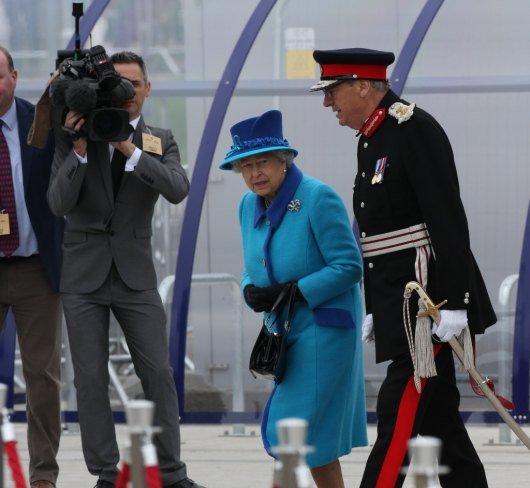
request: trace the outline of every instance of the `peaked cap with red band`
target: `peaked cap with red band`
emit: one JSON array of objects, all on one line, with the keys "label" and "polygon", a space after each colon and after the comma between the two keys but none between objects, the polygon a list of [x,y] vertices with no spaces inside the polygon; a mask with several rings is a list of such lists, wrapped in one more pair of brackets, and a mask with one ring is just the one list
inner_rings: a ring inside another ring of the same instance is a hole
[{"label": "peaked cap with red band", "polygon": [[336,83],[349,79],[387,80],[386,67],[394,62],[396,56],[391,52],[379,51],[362,48],[349,48],[351,49],[328,50],[327,51],[317,50],[313,52],[313,56],[316,62],[320,64],[321,70],[320,82],[310,88],[310,91],[322,90],[331,86]]}]

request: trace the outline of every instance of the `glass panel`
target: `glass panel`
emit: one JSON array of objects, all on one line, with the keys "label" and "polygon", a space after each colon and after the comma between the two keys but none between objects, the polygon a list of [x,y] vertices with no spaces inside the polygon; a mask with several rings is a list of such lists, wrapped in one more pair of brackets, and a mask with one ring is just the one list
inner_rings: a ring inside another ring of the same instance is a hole
[{"label": "glass panel", "polygon": [[[217,169],[231,143],[229,129],[235,122],[276,107],[284,114],[284,135],[300,152],[296,161],[303,171],[330,184],[341,194],[351,215],[352,186],[356,170],[356,141],[353,131],[339,127],[331,111],[323,109],[321,95],[307,92],[319,75],[311,56],[312,50],[365,46],[399,53],[425,1],[415,0],[373,0],[368,2],[305,0],[279,0],[271,12],[247,58],[217,142],[202,212],[193,272],[203,280],[192,285],[187,344],[186,411],[231,411],[235,347],[234,336],[237,308],[232,281],[208,285],[206,275],[230,275],[237,283],[242,271],[242,253],[237,214],[238,202],[246,190],[241,176]],[[496,326],[478,341],[478,368],[495,378],[501,361],[509,362],[514,305],[513,294],[506,306],[498,302],[498,291],[505,277],[518,273],[529,192],[530,168],[527,161],[530,151],[526,120],[530,102],[530,64],[521,60],[521,46],[528,46],[530,33],[527,27],[530,4],[524,0],[499,3],[491,0],[479,2],[445,2],[431,26],[412,67],[403,97],[432,113],[446,130],[455,153],[463,201],[468,215],[472,246],[494,304],[508,331]],[[258,1],[214,0],[112,0],[92,31],[92,44],[102,44],[109,54],[126,48],[144,55],[152,83],[152,96],[145,105],[144,116],[151,124],[172,128],[191,179],[195,165],[197,153],[217,85],[238,38]],[[57,49],[63,49],[75,30],[70,1],[3,0],[0,4],[0,43],[11,49],[19,75],[17,95],[37,101],[49,74],[54,68]],[[154,216],[154,257],[160,282],[174,274],[185,204],[174,206],[160,199]],[[249,353],[260,324],[260,317],[245,306],[241,309],[244,332],[243,373],[246,412],[261,410],[271,385],[254,380],[246,370]],[[365,346],[368,403],[373,409],[378,386],[386,365],[375,365],[372,346]],[[487,402],[474,400],[462,374],[463,409],[489,409]],[[166,307],[170,313],[172,290],[168,289]],[[499,341],[505,341],[508,353],[499,352]]]}]

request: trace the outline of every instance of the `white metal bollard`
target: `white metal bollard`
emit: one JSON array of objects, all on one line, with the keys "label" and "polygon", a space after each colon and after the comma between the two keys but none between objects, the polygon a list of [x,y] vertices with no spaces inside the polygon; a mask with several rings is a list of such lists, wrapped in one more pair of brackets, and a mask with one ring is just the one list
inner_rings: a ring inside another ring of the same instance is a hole
[{"label": "white metal bollard", "polygon": [[274,453],[280,454],[280,462],[275,464],[275,469],[273,483],[274,488],[313,488],[314,486],[309,469],[305,461],[305,457],[307,453],[311,452],[315,449],[306,445],[307,427],[307,421],[299,418],[286,418],[277,422],[277,428],[279,440],[279,447],[275,448]]},{"label": "white metal bollard", "polygon": [[131,479],[133,488],[144,488],[145,484],[144,477],[144,465],[142,451],[143,439],[147,436],[150,438],[154,430],[152,425],[154,416],[154,403],[147,400],[134,400],[128,402],[126,406],[126,413],[130,436],[131,470]]},{"label": "white metal bollard", "polygon": [[441,451],[441,440],[434,437],[424,436],[419,436],[409,440],[408,445],[409,458],[411,459],[411,464],[408,469],[405,467],[403,471],[413,476],[416,488],[440,488],[439,478],[439,474],[445,474],[450,470],[446,467],[438,465],[438,461]]}]

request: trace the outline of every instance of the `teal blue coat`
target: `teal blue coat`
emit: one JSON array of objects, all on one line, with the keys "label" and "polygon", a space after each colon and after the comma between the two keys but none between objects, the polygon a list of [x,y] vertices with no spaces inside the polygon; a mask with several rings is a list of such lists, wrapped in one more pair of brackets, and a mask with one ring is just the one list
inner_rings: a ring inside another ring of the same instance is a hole
[{"label": "teal blue coat", "polygon": [[[241,287],[251,284],[262,287],[277,283],[297,281],[306,302],[296,302],[291,328],[287,337],[287,370],[281,383],[274,386],[262,416],[262,437],[265,449],[270,453],[278,444],[276,422],[282,418],[297,417],[308,420],[308,445],[315,447],[315,452],[306,456],[309,467],[325,465],[350,452],[352,447],[367,445],[364,379],[361,336],[362,304],[359,283],[362,276],[362,261],[343,202],[334,190],[320,181],[303,175],[294,164],[288,171],[285,179],[271,206],[266,209],[262,198],[251,192],[244,195],[239,208],[245,266]],[[282,323],[282,315],[276,323]]]}]

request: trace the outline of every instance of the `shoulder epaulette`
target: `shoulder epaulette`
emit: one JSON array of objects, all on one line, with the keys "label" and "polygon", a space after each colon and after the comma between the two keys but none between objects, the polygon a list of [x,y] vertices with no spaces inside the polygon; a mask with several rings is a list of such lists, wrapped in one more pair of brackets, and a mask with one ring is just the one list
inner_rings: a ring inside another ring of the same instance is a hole
[{"label": "shoulder epaulette", "polygon": [[396,102],[391,105],[388,111],[389,115],[397,119],[399,125],[400,124],[409,120],[413,113],[415,107],[415,103],[408,105],[404,104],[400,102]]}]

